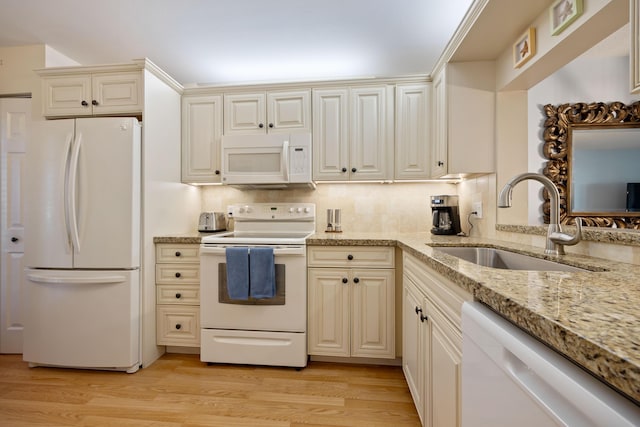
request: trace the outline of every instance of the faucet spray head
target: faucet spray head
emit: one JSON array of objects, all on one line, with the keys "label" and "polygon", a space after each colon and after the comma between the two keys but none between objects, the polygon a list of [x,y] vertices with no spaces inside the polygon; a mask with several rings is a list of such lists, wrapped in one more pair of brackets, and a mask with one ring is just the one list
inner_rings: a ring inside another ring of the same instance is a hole
[{"label": "faucet spray head", "polygon": [[499,195],[497,204],[499,208],[510,208],[512,205],[512,196],[513,186],[511,183],[507,183],[502,189]]}]

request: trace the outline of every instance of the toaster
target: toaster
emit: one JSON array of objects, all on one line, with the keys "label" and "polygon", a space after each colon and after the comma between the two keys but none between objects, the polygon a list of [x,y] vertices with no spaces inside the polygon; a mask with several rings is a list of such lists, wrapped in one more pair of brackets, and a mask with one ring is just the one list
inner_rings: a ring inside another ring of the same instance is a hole
[{"label": "toaster", "polygon": [[226,230],[227,224],[226,215],[222,212],[204,212],[200,214],[199,220],[198,231],[201,232],[210,232],[221,231]]}]

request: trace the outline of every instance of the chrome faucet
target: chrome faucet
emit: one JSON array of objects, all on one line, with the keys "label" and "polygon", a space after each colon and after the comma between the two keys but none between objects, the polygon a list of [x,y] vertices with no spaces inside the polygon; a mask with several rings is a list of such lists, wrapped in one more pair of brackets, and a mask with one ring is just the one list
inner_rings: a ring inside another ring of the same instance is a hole
[{"label": "chrome faucet", "polygon": [[577,229],[576,235],[572,236],[562,232],[560,222],[560,196],[557,188],[551,180],[545,176],[537,173],[522,173],[511,178],[505,185],[499,194],[498,203],[498,208],[507,208],[512,206],[512,195],[513,187],[520,182],[526,180],[534,180],[543,184],[550,196],[550,222],[547,235],[545,250],[545,254],[554,255],[565,255],[564,245],[575,245],[581,240],[582,234],[582,219],[577,216],[575,220]]}]

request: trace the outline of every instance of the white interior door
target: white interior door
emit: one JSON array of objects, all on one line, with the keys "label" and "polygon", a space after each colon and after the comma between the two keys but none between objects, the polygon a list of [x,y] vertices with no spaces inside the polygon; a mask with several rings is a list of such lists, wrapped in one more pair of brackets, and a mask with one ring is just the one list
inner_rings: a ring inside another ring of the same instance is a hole
[{"label": "white interior door", "polygon": [[2,256],[0,262],[0,353],[22,353],[23,318],[21,311],[24,245],[23,240],[24,225],[23,216],[24,208],[22,188],[26,142],[31,118],[31,99],[27,98],[0,99],[0,135],[1,155],[0,198],[1,202],[0,231]]}]

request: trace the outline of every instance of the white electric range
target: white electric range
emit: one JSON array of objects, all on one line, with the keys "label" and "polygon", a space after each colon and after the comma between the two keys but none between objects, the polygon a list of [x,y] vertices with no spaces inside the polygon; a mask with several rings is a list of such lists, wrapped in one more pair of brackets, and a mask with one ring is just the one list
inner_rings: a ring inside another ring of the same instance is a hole
[{"label": "white electric range", "polygon": [[[203,237],[200,248],[201,334],[201,360],[205,362],[304,367],[307,362],[307,305],[306,238],[315,232],[315,205],[308,203],[255,203],[228,206],[229,219],[234,219],[234,231]],[[272,248],[275,267],[275,294],[268,298],[254,298],[250,295],[242,300],[232,296],[231,288],[235,283],[227,283],[227,248],[246,248],[251,257],[251,248]]]}]

